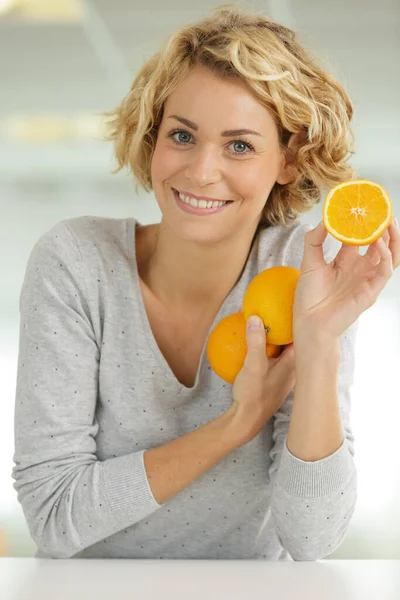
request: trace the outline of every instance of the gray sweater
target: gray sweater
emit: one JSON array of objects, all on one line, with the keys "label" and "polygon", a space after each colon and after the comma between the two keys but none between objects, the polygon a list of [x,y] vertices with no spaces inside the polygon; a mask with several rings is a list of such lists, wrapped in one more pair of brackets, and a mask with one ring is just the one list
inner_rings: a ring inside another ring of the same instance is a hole
[{"label": "gray sweater", "polygon": [[[357,480],[350,417],[350,388],[353,376],[356,322],[342,336],[337,390],[345,434],[343,445],[331,455],[316,462],[305,462],[290,454],[286,442],[294,391],[255,438],[238,448],[164,504],[158,504],[152,494],[144,466],[144,452],[177,438],[217,418],[232,405],[232,386],[220,379],[209,367],[205,344],[193,389],[178,383],[161,352],[150,329],[140,290],[135,252],[136,220],[85,216],[61,221],[40,237],[30,253],[20,296],[20,333],[15,412],[15,450],[12,477],[31,535],[38,548],[36,556],[53,558],[224,559],[316,560],[332,553],[344,539],[356,504]],[[241,278],[221,306],[213,326],[223,317],[240,309],[247,285],[258,272],[275,265],[301,266],[305,233],[312,227],[297,220],[288,227],[276,226],[265,229],[257,236]],[[331,261],[341,245],[329,235],[324,245],[325,260]]]}]

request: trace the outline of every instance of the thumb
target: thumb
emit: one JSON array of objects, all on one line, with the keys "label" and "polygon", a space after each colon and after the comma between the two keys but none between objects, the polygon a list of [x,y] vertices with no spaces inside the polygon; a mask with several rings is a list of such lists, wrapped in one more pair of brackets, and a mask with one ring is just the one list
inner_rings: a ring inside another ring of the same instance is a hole
[{"label": "thumb", "polygon": [[255,372],[265,371],[268,370],[268,358],[266,354],[266,335],[264,325],[262,320],[260,317],[253,315],[248,318],[246,329],[247,353],[244,364],[246,368]]},{"label": "thumb", "polygon": [[320,268],[326,265],[324,258],[323,245],[328,234],[328,232],[325,227],[323,219],[321,220],[317,227],[311,229],[305,234],[304,241],[304,251],[302,263],[302,270],[306,270]]}]

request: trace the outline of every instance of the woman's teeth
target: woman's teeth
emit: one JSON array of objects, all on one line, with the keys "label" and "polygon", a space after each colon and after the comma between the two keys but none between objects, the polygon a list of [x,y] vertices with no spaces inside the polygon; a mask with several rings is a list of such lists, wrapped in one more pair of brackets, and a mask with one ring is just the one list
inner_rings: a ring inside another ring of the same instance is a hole
[{"label": "woman's teeth", "polygon": [[178,192],[180,200],[189,205],[200,208],[214,208],[222,206],[226,204],[226,201],[215,201],[197,200],[191,197],[186,196],[179,192]]}]

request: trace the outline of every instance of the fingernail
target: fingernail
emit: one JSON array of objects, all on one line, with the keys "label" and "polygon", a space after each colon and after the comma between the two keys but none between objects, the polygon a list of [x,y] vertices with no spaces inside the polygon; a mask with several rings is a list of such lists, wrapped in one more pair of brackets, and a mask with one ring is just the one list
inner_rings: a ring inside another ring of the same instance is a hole
[{"label": "fingernail", "polygon": [[247,329],[250,330],[257,330],[262,328],[262,321],[260,317],[256,316],[250,316],[247,322]]},{"label": "fingernail", "polygon": [[399,228],[398,222],[396,217],[394,217],[394,222],[397,228]]}]

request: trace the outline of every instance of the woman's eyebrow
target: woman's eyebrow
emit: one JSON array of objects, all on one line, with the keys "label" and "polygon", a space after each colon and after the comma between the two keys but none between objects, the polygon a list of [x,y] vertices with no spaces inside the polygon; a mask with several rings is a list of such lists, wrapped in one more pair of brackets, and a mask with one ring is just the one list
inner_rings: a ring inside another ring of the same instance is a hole
[{"label": "woman's eyebrow", "polygon": [[[228,137],[239,135],[251,134],[263,137],[260,133],[250,129],[240,128],[242,129],[228,130],[221,132],[221,136]],[[193,122],[185,118],[175,115],[171,115],[167,118],[172,118],[177,120],[183,124],[196,131],[198,130],[198,126]]]}]

